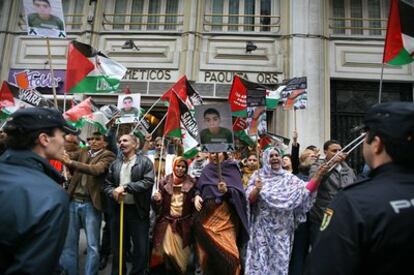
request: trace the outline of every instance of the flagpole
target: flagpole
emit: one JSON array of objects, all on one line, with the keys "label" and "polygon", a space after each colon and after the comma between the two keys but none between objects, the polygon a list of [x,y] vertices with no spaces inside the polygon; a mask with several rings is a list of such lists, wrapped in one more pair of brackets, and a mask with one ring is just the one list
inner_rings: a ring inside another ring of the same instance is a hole
[{"label": "flagpole", "polygon": [[297,123],[296,114],[296,110],[294,106],[293,105],[293,109],[294,113],[293,111],[294,125],[294,130],[297,131]]},{"label": "flagpole", "polygon": [[159,97],[151,106],[147,111],[142,117],[137,124],[133,129],[132,132],[134,132],[142,122],[146,115],[149,114],[149,113],[153,108],[161,99],[161,97]]},{"label": "flagpole", "polygon": [[162,138],[162,143],[160,151],[158,167],[158,172],[156,184],[156,189],[158,192],[159,188],[159,183],[161,175],[161,171],[162,161],[164,145],[165,139],[165,135],[163,135]]},{"label": "flagpole", "polygon": [[165,119],[167,115],[167,113],[166,113],[158,124],[150,134],[153,135],[153,134],[159,127]]},{"label": "flagpole", "polygon": [[[119,274],[122,275],[123,273],[123,232],[124,214],[124,202],[123,197],[122,197],[120,203],[120,237],[119,242],[120,240],[119,247]],[[122,194],[120,195],[121,197],[122,195]]]},{"label": "flagpole", "polygon": [[56,109],[58,109],[57,97],[56,92],[56,88],[54,84],[54,72],[52,64],[51,50],[50,45],[50,41],[48,37],[46,39],[47,45],[48,59],[50,70],[51,78],[51,82],[54,99],[54,104]]},{"label": "flagpole", "polygon": [[384,69],[385,65],[383,61],[382,63],[381,72],[380,81],[379,88],[378,103],[381,103],[382,99],[382,89],[383,77]]},{"label": "flagpole", "polygon": [[67,112],[66,111],[66,103],[67,97],[66,96],[66,92],[64,92],[64,96],[63,107],[63,113]]}]

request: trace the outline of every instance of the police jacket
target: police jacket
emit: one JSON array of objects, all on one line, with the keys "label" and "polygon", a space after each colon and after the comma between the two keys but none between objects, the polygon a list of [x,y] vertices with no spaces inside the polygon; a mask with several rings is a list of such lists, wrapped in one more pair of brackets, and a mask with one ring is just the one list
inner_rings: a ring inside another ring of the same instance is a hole
[{"label": "police jacket", "polygon": [[306,274],[318,275],[329,274],[350,274],[354,275],[363,274],[413,274],[414,244],[414,169],[406,169],[391,163],[380,166],[372,171],[367,179],[346,188],[338,193],[326,210],[319,237],[310,255]]},{"label": "police jacket", "polygon": [[56,267],[65,241],[68,223],[68,210],[69,200],[68,196],[56,182],[61,180],[59,173],[43,158],[31,151],[20,151],[8,149],[0,158],[0,269],[0,274],[52,274]]},{"label": "police jacket", "polygon": [[[152,189],[154,181],[154,172],[153,165],[150,159],[138,153],[135,162],[131,169],[131,181],[124,186],[126,192],[133,194],[139,217],[142,219],[150,217],[149,216]],[[112,191],[119,186],[120,180],[120,173],[123,161],[122,157],[118,157],[112,164],[109,169],[107,177],[103,186],[104,191],[108,197],[113,199]]]}]

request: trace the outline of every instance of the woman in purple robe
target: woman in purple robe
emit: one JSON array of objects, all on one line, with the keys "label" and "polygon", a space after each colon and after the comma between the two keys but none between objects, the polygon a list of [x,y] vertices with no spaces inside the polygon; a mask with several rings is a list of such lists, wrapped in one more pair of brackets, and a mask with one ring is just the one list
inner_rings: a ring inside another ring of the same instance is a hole
[{"label": "woman in purple robe", "polygon": [[[239,169],[237,163],[227,159],[226,153],[214,153],[209,156],[210,162],[203,170],[201,175],[197,183],[198,195],[196,195],[194,203],[197,211],[194,223],[194,227],[197,246],[197,250],[202,270],[204,275],[215,274],[241,274],[240,248],[248,239],[247,210],[247,203]],[[216,166],[219,159],[220,167]]]}]

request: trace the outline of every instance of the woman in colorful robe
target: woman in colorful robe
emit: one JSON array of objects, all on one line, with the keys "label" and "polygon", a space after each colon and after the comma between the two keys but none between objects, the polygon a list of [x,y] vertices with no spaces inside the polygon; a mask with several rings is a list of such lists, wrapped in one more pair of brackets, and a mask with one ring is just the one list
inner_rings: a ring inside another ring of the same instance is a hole
[{"label": "woman in colorful robe", "polygon": [[178,274],[185,274],[191,253],[190,247],[192,236],[192,226],[194,207],[193,201],[195,190],[195,182],[191,177],[187,175],[188,169],[188,165],[186,161],[183,157],[177,157],[173,163],[173,173],[160,180],[159,191],[154,194],[153,199],[153,205],[158,215],[153,235],[153,260],[157,255],[161,256],[166,269]]},{"label": "woman in colorful robe", "polygon": [[282,164],[281,152],[275,148],[268,148],[263,155],[263,167],[253,174],[246,191],[250,203],[249,216],[251,238],[247,245],[246,260],[246,269],[245,273],[250,275],[259,274],[276,274],[281,275],[288,274],[290,254],[295,229],[298,224],[306,220],[306,214],[310,209],[313,203],[320,180],[327,169],[326,166],[322,167],[310,182],[305,182],[283,169]]},{"label": "woman in colorful robe", "polygon": [[[196,195],[194,203],[197,211],[195,215],[194,226],[197,248],[200,264],[204,275],[215,274],[231,275],[236,274],[241,274],[242,270],[240,255],[240,249],[248,239],[247,212],[247,202],[244,189],[242,184],[240,171],[236,162],[224,159],[228,156],[224,153],[213,153],[209,156],[210,162],[203,170],[197,184],[198,195]],[[218,158],[220,158],[220,173],[217,164]]]}]

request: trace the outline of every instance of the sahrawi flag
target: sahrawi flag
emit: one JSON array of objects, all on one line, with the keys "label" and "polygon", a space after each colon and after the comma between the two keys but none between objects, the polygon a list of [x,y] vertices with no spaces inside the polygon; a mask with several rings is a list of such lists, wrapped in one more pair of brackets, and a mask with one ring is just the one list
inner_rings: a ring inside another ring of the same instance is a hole
[{"label": "sahrawi flag", "polygon": [[273,85],[265,85],[248,81],[237,76],[234,76],[232,85],[229,94],[229,101],[233,117],[247,117],[247,91],[256,90],[266,90],[266,109],[275,109],[280,103],[281,97],[281,93],[285,86]]},{"label": "sahrawi flag", "polygon": [[184,150],[184,157],[188,159],[194,157],[198,152],[197,148],[198,144],[197,140],[198,132],[198,125],[191,112],[187,105],[178,97],[176,93],[171,93],[169,99],[169,103],[164,131],[164,136],[176,137],[181,138],[183,144]]},{"label": "sahrawi flag", "polygon": [[6,81],[3,81],[0,91],[0,112],[1,110],[0,118],[6,118],[14,112],[21,108],[40,107],[53,107],[53,103],[47,99],[42,96],[37,90],[33,89],[22,89]]},{"label": "sahrawi flag", "polygon": [[408,64],[414,61],[414,5],[412,2],[400,0],[392,0],[390,10],[388,21],[387,32],[385,42],[383,59],[383,63],[387,63],[393,65],[401,65]]},{"label": "sahrawi flag", "polygon": [[105,114],[97,108],[90,97],[88,98],[66,111],[63,115],[65,119],[69,122],[75,127],[79,129],[83,128],[86,123],[90,124],[94,126],[103,134],[105,134],[107,130],[106,125],[109,121]]},{"label": "sahrawi flag", "polygon": [[118,90],[120,82],[126,72],[126,68],[122,65],[106,56],[89,45],[75,41],[72,41],[69,45],[68,50],[65,86],[65,91],[73,93],[98,93],[113,92]]},{"label": "sahrawi flag", "polygon": [[179,96],[179,97],[187,106],[190,110],[193,110],[195,105],[201,105],[203,102],[202,98],[198,92],[193,88],[187,79],[185,75],[179,79],[169,90],[167,90],[161,98],[161,100],[166,102],[168,104],[169,99],[173,93]]}]

